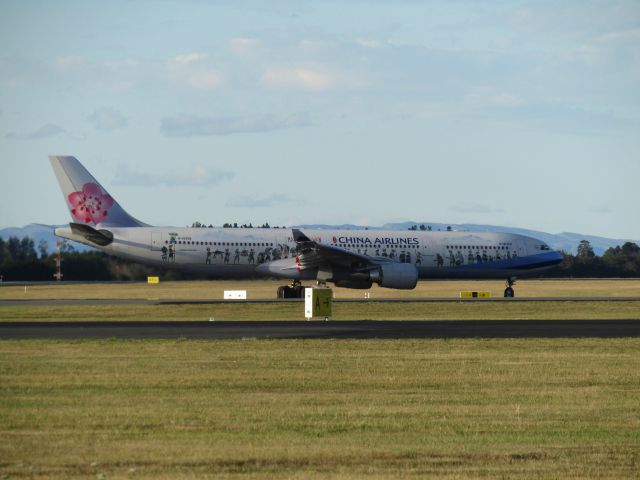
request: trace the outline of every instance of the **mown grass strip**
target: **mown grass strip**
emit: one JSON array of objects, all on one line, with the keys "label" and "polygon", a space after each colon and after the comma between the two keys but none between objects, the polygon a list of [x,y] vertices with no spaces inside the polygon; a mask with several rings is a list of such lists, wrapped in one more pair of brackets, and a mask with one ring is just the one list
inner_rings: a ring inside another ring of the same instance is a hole
[{"label": "mown grass strip", "polygon": [[[553,319],[640,319],[640,310],[638,302],[487,302],[478,301],[453,303],[422,303],[418,302],[396,303],[334,303],[332,320],[348,320],[488,320]],[[38,321],[161,320],[266,320],[304,320],[304,304],[287,302],[270,304],[234,303],[205,305],[110,305],[66,306],[0,306],[0,321]]]},{"label": "mown grass strip", "polygon": [[594,340],[360,340],[320,341],[298,340],[264,341],[0,341],[0,475],[21,478],[85,478],[89,476],[152,478],[200,477],[209,478],[271,477],[358,478],[367,475],[393,479],[401,476],[543,478],[633,478],[640,469],[640,339]]},{"label": "mown grass strip", "polygon": [[[121,283],[85,283],[35,284],[27,286],[0,286],[0,299],[106,299],[110,298],[165,299],[197,299],[208,300],[222,299],[224,290],[247,290],[249,299],[275,298],[277,287],[288,282],[272,280],[241,280],[183,281],[165,282],[161,280],[159,285],[149,285],[141,282]],[[516,296],[521,297],[640,297],[640,279],[570,279],[528,280],[524,279],[516,283]],[[375,286],[366,292],[373,298],[458,298],[460,291],[490,291],[494,297],[502,297],[505,286],[503,280],[425,280],[419,282],[415,289],[403,291],[383,288]],[[364,298],[364,291],[333,287],[335,298]]]}]

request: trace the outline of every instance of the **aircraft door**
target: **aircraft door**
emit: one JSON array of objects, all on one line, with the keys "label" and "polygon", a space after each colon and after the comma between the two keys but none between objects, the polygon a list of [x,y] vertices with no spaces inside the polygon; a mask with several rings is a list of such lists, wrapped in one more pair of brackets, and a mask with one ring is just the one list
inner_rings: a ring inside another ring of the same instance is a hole
[{"label": "aircraft door", "polygon": [[435,258],[433,242],[429,239],[423,237],[420,239],[420,243],[418,253],[416,256],[416,263],[418,268],[423,267],[430,267],[435,266]]},{"label": "aircraft door", "polygon": [[151,238],[150,247],[151,251],[160,251],[163,245],[163,236],[161,232],[152,232],[151,234]]}]

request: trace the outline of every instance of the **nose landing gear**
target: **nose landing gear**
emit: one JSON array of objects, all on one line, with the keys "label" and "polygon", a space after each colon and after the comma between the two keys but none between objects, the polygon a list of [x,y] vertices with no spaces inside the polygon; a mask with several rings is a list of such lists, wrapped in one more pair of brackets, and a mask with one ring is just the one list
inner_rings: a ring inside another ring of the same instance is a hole
[{"label": "nose landing gear", "polygon": [[515,292],[513,288],[513,286],[516,282],[516,277],[508,277],[506,280],[506,284],[507,286],[504,291],[504,297],[507,298],[511,298],[515,297]]}]

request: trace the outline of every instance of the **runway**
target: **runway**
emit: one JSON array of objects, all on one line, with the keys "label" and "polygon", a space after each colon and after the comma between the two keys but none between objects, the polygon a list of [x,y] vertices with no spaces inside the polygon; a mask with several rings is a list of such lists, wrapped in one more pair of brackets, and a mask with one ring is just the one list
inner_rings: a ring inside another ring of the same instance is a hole
[{"label": "runway", "polygon": [[[299,303],[305,301],[301,299],[256,299],[250,300],[174,299],[144,299],[134,298],[128,299],[113,298],[109,299],[20,299],[0,300],[0,307],[31,306],[61,306],[120,305],[202,305],[235,304]],[[532,297],[510,298],[497,297],[482,299],[462,299],[449,297],[447,298],[371,298],[367,299],[359,298],[334,298],[334,303],[461,303],[478,302],[482,303],[497,302],[640,302],[640,297]]]},{"label": "runway", "polygon": [[37,322],[0,322],[0,340],[18,339],[182,339],[375,339],[464,338],[607,338],[640,337],[640,320],[501,320],[497,321],[477,320],[458,321],[237,321],[173,321]]}]

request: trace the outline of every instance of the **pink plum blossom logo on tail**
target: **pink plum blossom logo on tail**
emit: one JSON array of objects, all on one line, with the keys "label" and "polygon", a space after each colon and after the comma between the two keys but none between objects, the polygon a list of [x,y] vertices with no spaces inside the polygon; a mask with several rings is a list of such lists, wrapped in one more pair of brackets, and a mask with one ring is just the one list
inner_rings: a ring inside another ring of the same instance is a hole
[{"label": "pink plum blossom logo on tail", "polygon": [[68,196],[68,200],[71,206],[71,212],[74,217],[81,222],[98,224],[107,218],[108,212],[114,202],[112,197],[101,189],[96,183],[85,183],[81,191],[72,192]]}]

